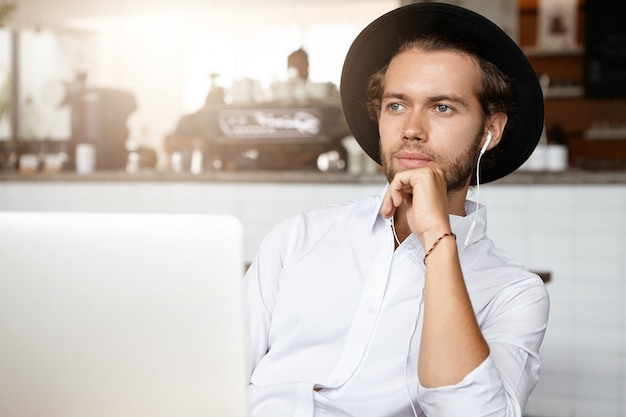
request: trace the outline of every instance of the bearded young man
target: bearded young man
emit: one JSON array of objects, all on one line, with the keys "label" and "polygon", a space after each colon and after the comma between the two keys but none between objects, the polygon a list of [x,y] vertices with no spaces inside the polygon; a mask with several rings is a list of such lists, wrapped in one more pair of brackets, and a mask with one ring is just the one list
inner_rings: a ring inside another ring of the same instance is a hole
[{"label": "bearded young man", "polygon": [[465,199],[470,185],[497,180],[518,168],[531,155],[543,127],[543,99],[534,71],[515,43],[491,22],[468,10],[446,4],[422,3],[398,8],[371,23],[356,39],[347,56],[342,76],[341,95],[348,126],[365,151],[383,167],[389,183],[380,196],[329,206],[292,216],[278,224],[267,236],[245,277],[249,343],[250,383],[249,387],[250,415],[256,417],[308,416],[520,416],[538,379],[540,362],[539,350],[547,324],[549,301],[542,280],[519,264],[487,238],[485,207]]}]

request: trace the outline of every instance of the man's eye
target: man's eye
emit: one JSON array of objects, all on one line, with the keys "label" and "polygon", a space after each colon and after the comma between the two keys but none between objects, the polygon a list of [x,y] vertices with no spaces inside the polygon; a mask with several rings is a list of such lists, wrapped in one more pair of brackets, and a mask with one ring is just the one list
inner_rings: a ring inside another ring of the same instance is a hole
[{"label": "man's eye", "polygon": [[397,103],[390,103],[388,107],[389,107],[390,110],[395,111],[400,110],[404,107],[401,104]]},{"label": "man's eye", "polygon": [[440,104],[436,107],[438,111],[443,113],[448,112],[452,109],[448,106],[443,104]]}]

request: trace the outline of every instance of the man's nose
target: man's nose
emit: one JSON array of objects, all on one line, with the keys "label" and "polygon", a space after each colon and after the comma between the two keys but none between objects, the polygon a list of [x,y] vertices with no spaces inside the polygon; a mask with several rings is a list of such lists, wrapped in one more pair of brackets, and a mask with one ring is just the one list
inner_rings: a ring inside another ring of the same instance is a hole
[{"label": "man's nose", "polygon": [[425,130],[425,125],[426,121],[424,115],[423,115],[416,111],[411,111],[413,112],[407,113],[406,117],[402,126],[402,134],[404,139],[411,140],[417,140],[422,141],[426,139]]}]

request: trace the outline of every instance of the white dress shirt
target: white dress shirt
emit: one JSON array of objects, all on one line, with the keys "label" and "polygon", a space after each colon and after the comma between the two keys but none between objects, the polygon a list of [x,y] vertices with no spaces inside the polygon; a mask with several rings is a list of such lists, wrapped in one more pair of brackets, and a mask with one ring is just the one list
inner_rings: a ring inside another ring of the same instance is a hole
[{"label": "white dress shirt", "polygon": [[[328,206],[293,216],[281,222],[267,235],[245,277],[249,365],[250,369],[249,404],[251,417],[332,417],[493,416],[521,416],[526,402],[538,379],[540,363],[539,350],[547,324],[549,305],[548,294],[542,281],[493,244],[486,236],[486,209],[481,205],[475,219],[476,203],[466,201],[467,217],[450,216],[452,230],[456,235],[464,277],[478,323],[490,349],[490,356],[457,385],[428,389],[419,385],[417,363],[421,335],[424,268],[424,249],[416,236],[410,235],[396,251],[391,224],[379,214],[382,195],[358,201]],[[478,220],[467,247],[463,245],[473,219]]]}]

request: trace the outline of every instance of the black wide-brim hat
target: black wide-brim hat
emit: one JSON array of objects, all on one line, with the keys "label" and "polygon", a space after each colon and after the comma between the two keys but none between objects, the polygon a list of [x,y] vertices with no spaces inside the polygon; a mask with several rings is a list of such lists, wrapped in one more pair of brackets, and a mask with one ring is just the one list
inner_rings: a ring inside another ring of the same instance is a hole
[{"label": "black wide-brim hat", "polygon": [[477,13],[454,5],[438,3],[418,3],[400,7],[387,13],[370,23],[355,39],[346,57],[341,78],[340,91],[344,115],[352,134],[363,149],[370,157],[380,164],[380,149],[378,125],[369,116],[365,106],[368,80],[371,75],[389,63],[402,41],[409,40],[421,34],[436,33],[462,40],[473,47],[475,53],[494,64],[512,80],[514,98],[516,105],[516,123],[506,129],[499,145],[501,155],[490,168],[481,168],[481,183],[491,182],[505,176],[519,168],[533,152],[541,136],[544,123],[543,95],[536,73],[520,48],[506,33],[495,24]]}]

